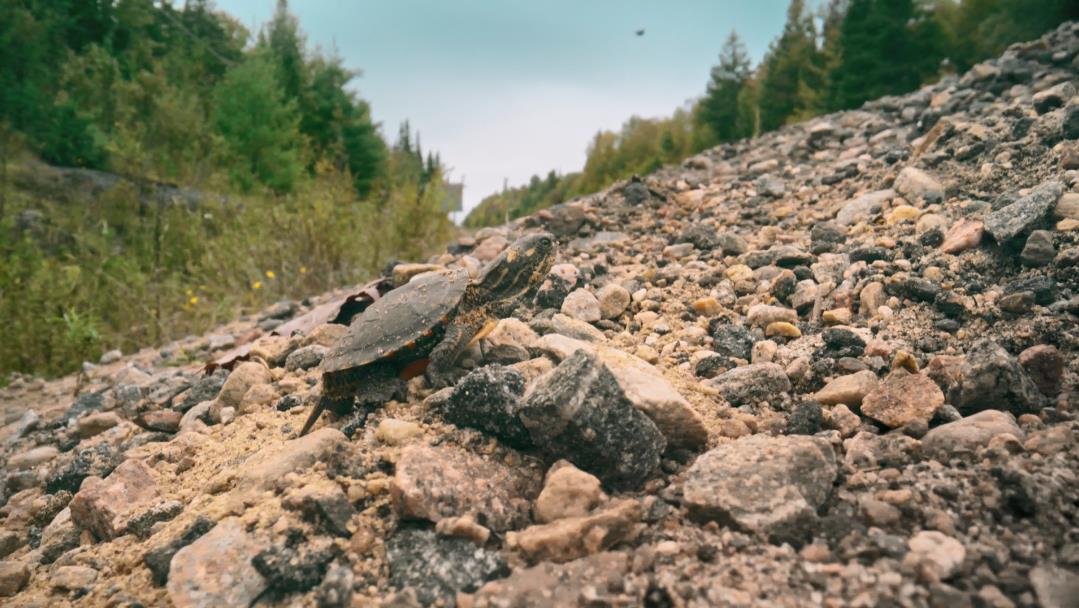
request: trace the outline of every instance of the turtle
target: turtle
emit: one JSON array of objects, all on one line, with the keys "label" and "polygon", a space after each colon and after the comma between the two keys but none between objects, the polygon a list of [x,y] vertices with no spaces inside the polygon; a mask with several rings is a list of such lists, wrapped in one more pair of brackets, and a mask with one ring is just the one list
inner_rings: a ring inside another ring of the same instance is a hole
[{"label": "turtle", "polygon": [[323,382],[322,397],[309,415],[299,436],[306,435],[330,402],[381,404],[402,393],[405,378],[423,373],[433,388],[443,388],[452,384],[456,375],[454,365],[459,355],[470,345],[485,336],[501,318],[509,315],[522,297],[543,281],[552,267],[557,250],[555,238],[550,233],[542,232],[522,237],[504,250],[472,279],[464,269],[438,271],[421,274],[377,300],[352,321],[347,331],[326,354],[320,365]]}]

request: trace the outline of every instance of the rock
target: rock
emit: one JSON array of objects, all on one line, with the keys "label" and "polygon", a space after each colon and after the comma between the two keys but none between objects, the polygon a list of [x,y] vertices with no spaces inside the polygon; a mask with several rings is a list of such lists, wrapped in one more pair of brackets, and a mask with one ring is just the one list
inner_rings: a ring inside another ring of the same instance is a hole
[{"label": "rock", "polygon": [[137,423],[144,428],[155,431],[174,433],[179,429],[183,414],[175,410],[152,410],[140,413],[137,419]]},{"label": "rock", "polygon": [[270,373],[266,366],[258,362],[248,361],[240,364],[231,372],[221,388],[217,398],[221,407],[238,407],[247,391],[254,385],[268,383],[272,381]]},{"label": "rock", "polygon": [[1076,93],[1076,87],[1070,82],[1063,82],[1052,87],[1034,94],[1032,97],[1033,106],[1038,114],[1044,114],[1050,111],[1064,106]]},{"label": "rock", "polygon": [[938,180],[922,170],[908,166],[901,171],[895,181],[894,188],[896,192],[909,200],[921,199],[929,203],[935,203],[942,202],[944,198],[944,189]]},{"label": "rock", "polygon": [[600,303],[592,293],[584,289],[576,289],[568,295],[562,303],[561,308],[562,313],[572,318],[589,323],[594,323],[602,318]]},{"label": "rock", "polygon": [[867,221],[882,209],[884,204],[896,196],[895,190],[887,189],[864,194],[845,203],[836,215],[836,222],[841,226],[849,226],[861,222]]},{"label": "rock", "polygon": [[96,582],[99,576],[99,572],[91,567],[76,565],[59,566],[50,577],[50,586],[55,589],[71,592],[80,595],[90,590]]},{"label": "rock", "polygon": [[923,448],[928,455],[945,462],[958,453],[965,452],[971,453],[982,447],[986,446],[993,437],[1006,434],[1022,439],[1024,435],[1011,414],[995,410],[985,410],[956,421],[939,426],[930,430],[922,440]]},{"label": "rock", "polygon": [[97,477],[87,477],[70,504],[72,521],[80,527],[92,531],[99,539],[110,540],[126,532],[130,518],[151,505],[160,496],[152,469],[141,460],[129,459],[119,466],[104,480]]},{"label": "rock", "polygon": [[633,406],[613,375],[597,356],[582,349],[569,356],[551,372],[538,380],[526,399],[520,415],[534,443],[554,458],[565,458],[613,486],[632,487],[640,485],[657,469],[660,456],[666,446],[666,440],[650,419]]},{"label": "rock", "polygon": [[678,447],[693,450],[700,449],[707,442],[708,434],[703,420],[697,412],[670,383],[657,368],[640,358],[616,349],[591,344],[555,335],[548,335],[541,339],[541,347],[560,361],[581,350],[596,354],[615,378],[622,391],[636,409],[644,413],[659,429],[670,447]]},{"label": "rock", "polygon": [[532,526],[520,532],[510,532],[506,538],[507,547],[520,552],[530,563],[545,561],[562,563],[600,552],[630,537],[641,516],[641,506],[636,500],[626,499],[613,504],[607,508],[587,516],[560,519],[551,523]]},{"label": "rock", "polygon": [[900,433],[890,433],[883,435],[877,435],[861,430],[843,442],[845,467],[849,470],[867,469],[872,470],[888,467],[903,467],[912,463],[921,455],[921,441]]},{"label": "rock", "polygon": [[321,608],[349,608],[352,604],[352,599],[354,580],[352,568],[335,561],[329,568],[322,582],[316,592],[316,607]]},{"label": "rock", "polygon": [[492,581],[481,587],[474,597],[474,608],[496,608],[562,606],[575,606],[585,597],[594,598],[597,603],[610,606],[633,605],[632,599],[604,585],[595,585],[596,581],[623,581],[629,570],[629,560],[625,552],[603,552],[564,564],[544,562],[530,568],[516,569],[508,578]]},{"label": "rock", "polygon": [[122,351],[118,349],[114,349],[103,353],[98,362],[102,365],[108,365],[116,362],[120,360],[123,356]]},{"label": "rock", "polygon": [[626,310],[630,303],[630,295],[628,291],[620,285],[611,283],[598,290],[597,297],[600,309],[602,319],[616,319]]},{"label": "rock", "polygon": [[485,526],[497,532],[518,528],[529,523],[530,500],[535,497],[539,489],[538,479],[494,461],[481,458],[463,450],[445,446],[433,447],[421,445],[413,445],[404,449],[397,464],[391,490],[394,505],[402,518],[422,519],[437,523],[444,518],[472,515]]},{"label": "rock", "polygon": [[787,434],[792,435],[813,435],[821,430],[823,415],[820,403],[810,400],[799,401],[795,406],[788,417]]},{"label": "rock", "polygon": [[78,419],[75,430],[76,437],[87,438],[92,437],[114,427],[122,422],[121,418],[114,412],[94,412],[82,417]]},{"label": "rock", "polygon": [[1061,195],[1056,204],[1054,211],[1054,215],[1060,219],[1079,219],[1079,193],[1066,192]]},{"label": "rock", "polygon": [[541,523],[547,523],[564,518],[585,516],[608,497],[603,493],[599,479],[578,469],[567,461],[559,461],[552,466],[546,475],[543,488],[535,502],[534,511],[536,520]]},{"label": "rock", "polygon": [[690,243],[696,248],[702,251],[710,251],[720,246],[720,241],[714,227],[703,224],[692,224],[677,237],[677,242],[682,243]]},{"label": "rock", "polygon": [[705,385],[717,390],[723,398],[735,406],[743,405],[775,397],[779,393],[791,391],[791,384],[783,368],[775,363],[758,363],[735,368],[706,381]]},{"label": "rock", "polygon": [[867,369],[856,373],[838,377],[830,382],[814,395],[814,399],[825,405],[844,404],[851,407],[858,408],[865,397],[877,388],[879,381],[875,373]]},{"label": "rock", "polygon": [[522,399],[525,389],[525,379],[519,372],[497,365],[491,365],[470,372],[455,387],[440,411],[446,420],[456,425],[480,429],[497,437],[511,446],[524,448],[531,446],[531,438],[519,415],[522,405]]},{"label": "rock", "polygon": [[205,534],[215,526],[215,522],[199,515],[192,523],[188,525],[180,535],[163,544],[150,549],[143,557],[143,561],[151,573],[151,577],[155,585],[164,586],[168,578],[171,561],[179,550],[189,545]]},{"label": "rock", "polygon": [[936,583],[954,576],[958,571],[966,556],[966,551],[963,545],[955,539],[937,531],[923,530],[909,539],[908,543],[909,551],[903,561],[904,565],[914,570],[920,580],[926,583]]},{"label": "rock", "polygon": [[744,238],[736,234],[729,232],[717,233],[717,245],[724,255],[735,256],[741,255],[748,250],[748,245]]},{"label": "rock", "polygon": [[861,404],[862,413],[891,428],[898,428],[915,421],[929,422],[937,410],[945,401],[943,393],[933,380],[922,374],[894,373],[888,377],[875,389],[865,396]]},{"label": "rock", "polygon": [[13,561],[0,561],[0,597],[10,597],[21,591],[30,579],[30,570],[25,562]]},{"label": "rock", "polygon": [[555,314],[552,318],[552,324],[556,333],[570,338],[592,342],[604,342],[606,339],[602,332],[586,322],[571,318],[563,314]]},{"label": "rock", "polygon": [[993,212],[985,217],[985,229],[998,243],[1002,243],[1030,230],[1048,214],[1049,210],[1053,208],[1064,191],[1063,185],[1059,182],[1047,181],[1034,188],[1031,193],[1009,205]]},{"label": "rock", "polygon": [[281,503],[288,509],[301,511],[305,520],[316,523],[325,532],[341,537],[347,537],[351,535],[349,524],[355,512],[347,496],[338,484],[329,480],[321,480],[290,490]]},{"label": "rock", "polygon": [[508,575],[510,570],[503,558],[497,553],[476,547],[472,542],[463,539],[438,537],[433,531],[407,528],[398,530],[386,543],[386,552],[392,584],[399,589],[412,589],[421,605],[433,605],[440,601],[447,606],[457,605],[455,599],[457,591],[474,592],[485,582]]},{"label": "rock", "polygon": [[273,590],[284,593],[308,591],[321,583],[329,564],[336,556],[337,551],[329,539],[321,538],[298,542],[290,537],[283,543],[277,543],[261,551],[252,558],[251,563]]},{"label": "rock", "polygon": [[481,262],[486,263],[495,259],[509,244],[508,239],[501,235],[496,234],[483,239],[472,251],[472,256]]},{"label": "rock", "polygon": [[986,409],[996,409],[1010,411],[1017,415],[1039,411],[1045,401],[1035,383],[1012,356],[995,342],[983,338],[974,344],[960,364],[955,367],[952,377],[938,383],[944,391],[947,402],[955,406],[963,415]]},{"label": "rock", "polygon": [[750,435],[721,445],[700,456],[686,473],[683,490],[684,501],[694,516],[732,523],[740,528],[773,537],[801,536],[811,534],[811,525],[817,519],[816,511],[829,495],[837,473],[835,457],[830,445],[821,439],[802,436],[780,436]]},{"label": "rock", "polygon": [[310,345],[299,348],[289,354],[285,361],[285,367],[287,371],[307,370],[317,367],[322,361],[329,349],[325,346],[318,344],[310,344]]},{"label": "rock", "polygon": [[391,275],[394,287],[399,287],[405,285],[414,277],[420,274],[428,272],[435,272],[445,269],[441,266],[436,264],[412,263],[406,263],[404,264],[398,264],[393,267]]},{"label": "rock", "polygon": [[1044,608],[1070,608],[1075,606],[1076,598],[1079,598],[1079,576],[1075,572],[1051,563],[1045,562],[1039,564],[1030,570],[1029,579],[1040,605]]},{"label": "rock", "polygon": [[36,447],[21,453],[16,454],[8,459],[7,466],[10,470],[16,471],[32,469],[40,465],[50,462],[60,454],[59,450],[54,446],[45,445]]},{"label": "rock", "polygon": [[1029,311],[1035,305],[1035,296],[1033,292],[1025,291],[1020,291],[1003,296],[998,302],[998,305],[1002,311],[1008,312],[1014,314],[1023,314]]},{"label": "rock", "polygon": [[10,530],[0,530],[0,558],[5,558],[21,546],[22,542],[19,534]]},{"label": "rock", "polygon": [[748,329],[740,325],[729,325],[717,324],[712,331],[713,343],[713,350],[720,355],[746,360],[750,360],[753,345],[757,340]]},{"label": "rock", "polygon": [[1025,265],[1034,267],[1043,266],[1051,263],[1056,255],[1056,251],[1053,242],[1053,237],[1051,232],[1043,230],[1034,230],[1028,238],[1020,256],[1022,261]]},{"label": "rock", "polygon": [[981,242],[985,229],[984,224],[980,221],[964,218],[954,224],[947,232],[942,243],[939,248],[943,253],[952,254],[957,254],[963,251],[977,247]]},{"label": "rock", "polygon": [[1064,138],[1070,140],[1079,139],[1079,103],[1069,102],[1065,108],[1064,115],[1061,125],[1061,133]]},{"label": "rock", "polygon": [[779,322],[783,322],[794,324],[798,322],[797,311],[781,307],[759,304],[750,307],[747,316],[747,320],[749,324],[764,327],[772,323]]},{"label": "rock", "polygon": [[268,584],[251,563],[253,558],[266,548],[266,544],[247,533],[237,519],[229,519],[220,522],[209,531],[190,544],[175,553],[170,565],[167,586],[169,600],[178,608],[211,608],[219,606],[249,606],[266,588]]},{"label": "rock", "polygon": [[412,422],[389,418],[381,420],[375,433],[376,438],[382,443],[393,446],[402,445],[423,434],[423,429],[419,425]]},{"label": "rock", "polygon": [[536,347],[539,337],[527,324],[515,318],[510,317],[499,321],[494,330],[484,338],[482,342],[485,360],[493,363],[510,364],[531,359],[530,350]]},{"label": "rock", "polygon": [[282,478],[289,473],[308,469],[347,441],[345,435],[339,430],[329,427],[323,427],[305,436],[276,445],[266,446],[247,459],[238,472],[234,471],[222,472],[226,477],[237,476],[234,492],[236,498],[241,499],[272,487]]},{"label": "rock", "polygon": [[887,297],[884,291],[884,286],[880,281],[875,281],[867,284],[861,291],[859,295],[859,310],[862,315],[867,318],[871,318],[877,315],[878,309],[885,304]]},{"label": "rock", "polygon": [[1024,350],[1018,357],[1018,362],[1031,378],[1043,394],[1049,397],[1054,397],[1060,393],[1064,369],[1064,360],[1057,348],[1046,344],[1040,344]]},{"label": "rock", "polygon": [[184,505],[178,501],[170,500],[154,504],[148,508],[139,508],[130,520],[127,527],[128,532],[141,539],[149,538],[152,534],[154,524],[173,519],[183,511]]}]

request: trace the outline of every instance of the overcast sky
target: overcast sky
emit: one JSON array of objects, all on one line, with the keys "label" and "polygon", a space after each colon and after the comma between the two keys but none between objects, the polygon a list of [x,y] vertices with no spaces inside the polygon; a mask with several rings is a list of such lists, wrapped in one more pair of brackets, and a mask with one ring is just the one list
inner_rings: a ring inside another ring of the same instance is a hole
[{"label": "overcast sky", "polygon": [[[470,208],[485,196],[502,188],[504,178],[512,187],[553,169],[564,173],[582,168],[588,143],[599,129],[617,129],[629,116],[662,117],[702,93],[725,36],[734,28],[741,34],[754,61],[759,60],[784,23],[787,0],[722,1],[688,0],[291,0],[290,5],[311,45],[336,50],[348,67],[364,72],[351,86],[372,105],[373,118],[392,140],[400,123],[407,118],[420,133],[424,150],[437,150],[452,171],[451,178],[465,181],[465,207]],[[217,0],[216,5],[256,32],[273,14],[276,0]]]}]

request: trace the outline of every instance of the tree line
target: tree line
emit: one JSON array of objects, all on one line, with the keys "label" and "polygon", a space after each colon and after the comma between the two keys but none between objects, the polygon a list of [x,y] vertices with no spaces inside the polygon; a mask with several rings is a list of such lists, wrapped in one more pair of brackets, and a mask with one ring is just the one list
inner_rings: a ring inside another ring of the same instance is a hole
[{"label": "tree line", "polygon": [[1010,44],[1035,38],[1068,19],[1079,18],[1079,3],[1066,0],[832,0],[819,11],[809,11],[804,0],[791,0],[783,29],[755,68],[739,35],[733,30],[723,41],[717,63],[711,70],[704,94],[688,108],[679,108],[671,118],[650,120],[633,117],[617,132],[600,131],[589,145],[586,163],[581,171],[560,176],[535,177],[525,186],[505,189],[484,199],[465,221],[467,226],[485,226],[520,217],[540,208],[604,188],[617,180],[675,162],[719,143],[750,137],[825,113],[859,107],[864,102],[884,96],[906,93],[947,73],[961,73],[980,61],[997,55]]}]

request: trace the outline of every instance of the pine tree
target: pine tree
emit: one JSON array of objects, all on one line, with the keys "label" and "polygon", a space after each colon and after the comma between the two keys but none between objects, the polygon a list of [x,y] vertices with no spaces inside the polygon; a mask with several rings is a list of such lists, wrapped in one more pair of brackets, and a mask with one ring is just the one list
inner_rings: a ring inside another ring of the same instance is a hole
[{"label": "pine tree", "polygon": [[765,61],[765,74],[761,81],[759,97],[760,123],[762,130],[767,131],[775,129],[790,121],[805,118],[819,112],[819,96],[815,93],[820,90],[824,81],[821,55],[817,48],[817,31],[811,15],[806,11],[804,0],[792,0],[788,9],[787,20],[780,38],[773,44]]},{"label": "pine tree", "polygon": [[227,151],[226,156],[231,165],[231,177],[238,187],[249,190],[259,182],[277,192],[292,191],[301,170],[299,123],[294,104],[286,100],[276,79],[274,67],[263,54],[255,54],[227,74],[216,90],[214,124],[223,139]]},{"label": "pine tree", "polygon": [[705,96],[700,102],[697,108],[696,119],[698,124],[710,130],[714,140],[720,142],[732,140],[747,134],[738,130],[738,116],[737,102],[740,91],[751,73],[751,65],[745,47],[737,33],[732,30],[725,42],[719,57],[719,63],[711,69],[711,77]]}]

